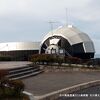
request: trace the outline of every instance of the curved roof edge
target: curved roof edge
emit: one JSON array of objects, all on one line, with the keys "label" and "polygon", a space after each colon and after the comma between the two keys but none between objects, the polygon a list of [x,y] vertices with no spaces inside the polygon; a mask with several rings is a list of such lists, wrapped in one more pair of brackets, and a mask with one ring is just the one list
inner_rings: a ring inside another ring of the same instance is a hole
[{"label": "curved roof edge", "polygon": [[[86,33],[82,32],[75,27],[71,25],[67,25],[69,26],[60,27],[52,31],[51,31],[45,36],[44,37],[41,43],[41,44],[47,39],[50,37],[55,36],[61,36],[68,40],[71,45],[82,42],[86,42],[87,41],[88,42],[89,41],[93,42],[92,41]],[[74,38],[73,39],[73,37],[74,37]]]},{"label": "curved roof edge", "polygon": [[4,43],[0,43],[0,51],[10,51],[23,50],[39,50],[40,44],[40,42],[6,42]]}]

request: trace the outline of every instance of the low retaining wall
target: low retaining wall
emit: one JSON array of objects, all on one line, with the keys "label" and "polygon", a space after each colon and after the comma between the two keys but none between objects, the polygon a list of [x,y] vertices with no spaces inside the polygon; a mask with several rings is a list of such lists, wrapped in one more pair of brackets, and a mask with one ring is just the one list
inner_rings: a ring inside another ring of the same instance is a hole
[{"label": "low retaining wall", "polygon": [[100,69],[87,68],[83,67],[85,68],[80,68],[68,67],[64,67],[56,68],[58,67],[52,68],[47,68],[49,67],[45,68],[44,69],[43,68],[44,72],[48,73],[46,72],[69,72],[73,71],[71,72],[75,71],[88,72],[93,71],[91,72],[96,71],[100,71]]},{"label": "low retaining wall", "polygon": [[100,85],[100,80],[94,80],[96,81],[91,81],[89,82],[76,85],[66,88],[56,91],[46,94],[42,96],[35,97],[35,99],[33,100],[56,100],[60,95],[61,94],[66,94],[74,92],[78,90],[84,89],[92,86]]}]

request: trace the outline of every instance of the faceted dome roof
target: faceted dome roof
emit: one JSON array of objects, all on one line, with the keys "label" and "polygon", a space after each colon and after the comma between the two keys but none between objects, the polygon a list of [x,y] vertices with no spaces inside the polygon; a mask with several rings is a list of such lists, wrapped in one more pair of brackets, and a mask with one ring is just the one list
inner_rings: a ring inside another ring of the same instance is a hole
[{"label": "faceted dome roof", "polygon": [[44,38],[41,43],[41,46],[45,41],[46,40],[50,37],[56,36],[60,36],[66,39],[67,39],[71,46],[72,45],[80,43],[83,43],[85,51],[86,52],[95,52],[94,46],[92,41],[86,33],[82,32],[75,27],[71,25],[67,25],[69,26],[60,27],[54,30],[49,32]]}]

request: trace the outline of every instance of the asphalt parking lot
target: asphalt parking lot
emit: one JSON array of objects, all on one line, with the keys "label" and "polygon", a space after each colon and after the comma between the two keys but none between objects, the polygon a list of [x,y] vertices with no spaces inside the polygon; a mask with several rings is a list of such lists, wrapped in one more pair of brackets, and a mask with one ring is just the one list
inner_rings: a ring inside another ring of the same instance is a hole
[{"label": "asphalt parking lot", "polygon": [[[92,87],[91,87],[77,91],[70,94],[66,94],[66,96],[58,97],[57,100],[100,100],[100,85]],[[75,95],[73,96],[70,95]],[[63,95],[65,95],[64,93]],[[68,96],[69,96],[69,97],[68,98]]]},{"label": "asphalt parking lot", "polygon": [[44,95],[45,94],[61,89],[72,86],[78,84],[87,82],[95,80],[99,80],[100,78],[100,72],[83,72],[76,71],[72,72],[51,72],[39,74],[40,75],[29,77],[21,80],[24,82],[25,86],[25,91],[27,91],[31,93],[36,96]]}]

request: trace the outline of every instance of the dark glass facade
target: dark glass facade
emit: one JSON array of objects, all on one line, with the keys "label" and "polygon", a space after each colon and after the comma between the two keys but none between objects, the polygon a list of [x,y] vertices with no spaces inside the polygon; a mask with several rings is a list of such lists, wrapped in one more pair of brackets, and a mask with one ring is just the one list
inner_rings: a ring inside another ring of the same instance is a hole
[{"label": "dark glass facade", "polygon": [[52,36],[54,37],[50,37],[46,40],[44,42],[41,47],[40,53],[45,53],[47,48],[52,44],[49,43],[50,39],[54,38],[52,39],[56,38],[60,39],[58,43],[55,45],[58,46],[59,50],[61,49],[65,52],[63,52],[64,54],[62,55],[69,56],[77,57],[83,59],[89,59],[94,57],[94,52],[86,52],[84,51],[83,42],[72,45],[68,42],[68,40],[60,36]]},{"label": "dark glass facade", "polygon": [[20,60],[25,61],[27,61],[31,55],[36,54],[40,53],[39,52],[39,50],[18,50],[16,51],[0,51],[0,55],[3,56],[10,56],[12,59],[13,60],[17,61],[16,60],[22,61]]}]

